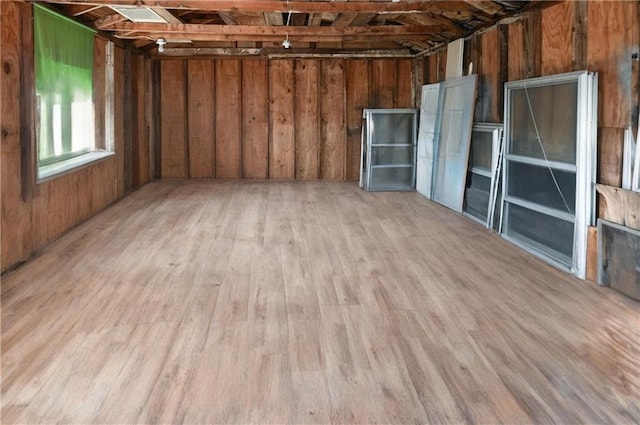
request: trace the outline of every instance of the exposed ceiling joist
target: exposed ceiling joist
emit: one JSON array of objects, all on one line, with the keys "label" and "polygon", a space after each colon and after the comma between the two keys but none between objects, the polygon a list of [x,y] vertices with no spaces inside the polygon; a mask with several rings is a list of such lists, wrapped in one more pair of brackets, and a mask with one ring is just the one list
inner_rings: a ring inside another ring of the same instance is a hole
[{"label": "exposed ceiling joist", "polygon": [[472,7],[467,3],[459,1],[451,1],[443,0],[439,1],[411,0],[386,1],[293,1],[253,0],[234,1],[230,0],[46,0],[50,3],[94,6],[105,5],[119,5],[161,7],[171,9],[211,11],[246,12],[276,12],[285,13],[290,11],[294,13],[406,13],[433,12],[467,12],[478,11],[478,8]]}]

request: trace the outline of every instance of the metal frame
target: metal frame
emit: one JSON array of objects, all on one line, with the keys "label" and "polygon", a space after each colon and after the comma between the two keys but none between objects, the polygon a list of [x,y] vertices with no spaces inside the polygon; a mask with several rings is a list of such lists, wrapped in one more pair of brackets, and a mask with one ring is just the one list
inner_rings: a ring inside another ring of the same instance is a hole
[{"label": "metal frame", "polygon": [[[484,222],[476,217],[463,210],[463,215],[475,221],[485,225],[488,229],[493,227],[497,187],[500,172],[499,165],[500,156],[502,152],[503,128],[503,124],[491,123],[473,123],[472,132],[480,132],[492,134],[491,169],[487,176],[482,170],[474,170],[473,166],[469,168],[469,172],[481,174],[491,179],[489,204],[487,217]],[[470,142],[473,143],[473,137]],[[466,197],[466,189],[465,191],[465,199]]]},{"label": "metal frame", "polygon": [[[415,189],[416,175],[416,147],[417,119],[418,109],[363,109],[363,132],[361,136],[362,149],[361,172],[360,187],[368,191],[403,191]],[[411,115],[412,123],[412,139],[410,144],[373,144],[373,115],[393,115],[391,114],[403,115]],[[412,168],[411,186],[383,187],[375,187],[371,185],[371,180],[373,169],[392,168]],[[371,163],[371,153],[373,147],[391,147],[412,148],[413,164],[399,164],[379,165],[373,166]],[[364,175],[366,172],[366,180]]]},{"label": "metal frame", "polygon": [[435,84],[423,85],[422,90],[420,116],[420,125],[419,129],[416,162],[416,190],[429,199],[431,199],[432,187],[434,152],[435,141],[439,138],[439,125],[440,83],[433,83]]},{"label": "metal frame", "polygon": [[[597,97],[597,74],[584,71],[575,72],[505,83],[505,156],[503,166],[502,206],[501,210],[504,221],[500,227],[502,236],[506,239],[559,268],[569,271],[584,280],[586,271],[586,253],[587,227],[595,222],[595,201],[596,149]],[[529,88],[553,85],[575,81],[577,88],[576,152],[575,166],[568,164],[509,154],[511,143],[511,96],[514,91]],[[510,162],[515,162],[538,166],[545,166],[563,171],[576,172],[576,190],[575,215],[512,197],[508,195],[509,187],[508,171]],[[508,218],[504,211],[511,203],[559,219],[574,223],[573,257],[570,264],[566,264],[530,243],[511,237],[506,233],[509,227]]]}]

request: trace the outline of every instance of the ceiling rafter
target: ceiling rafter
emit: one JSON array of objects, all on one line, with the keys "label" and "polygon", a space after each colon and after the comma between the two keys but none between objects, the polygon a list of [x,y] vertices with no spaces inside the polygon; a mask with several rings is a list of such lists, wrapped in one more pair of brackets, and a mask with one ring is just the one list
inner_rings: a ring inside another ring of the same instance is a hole
[{"label": "ceiling rafter", "polygon": [[120,5],[158,7],[187,10],[242,12],[263,12],[322,13],[405,13],[438,12],[446,11],[453,12],[478,12],[478,9],[465,2],[444,0],[440,1],[410,0],[389,1],[385,2],[375,1],[342,2],[330,1],[294,1],[250,0],[237,1],[229,0],[47,0],[49,3],[96,6]]},{"label": "ceiling rafter", "polygon": [[120,22],[104,27],[100,27],[96,29],[111,31],[130,31],[140,33],[163,33],[169,35],[173,34],[192,33],[206,35],[252,35],[259,36],[263,35],[284,36],[285,34],[303,36],[319,36],[317,37],[360,35],[376,36],[397,35],[423,35],[434,34],[447,29],[444,25],[398,25],[376,26],[345,27],[323,26],[316,27],[296,26],[265,26],[243,25],[212,25],[190,24],[165,24]]}]

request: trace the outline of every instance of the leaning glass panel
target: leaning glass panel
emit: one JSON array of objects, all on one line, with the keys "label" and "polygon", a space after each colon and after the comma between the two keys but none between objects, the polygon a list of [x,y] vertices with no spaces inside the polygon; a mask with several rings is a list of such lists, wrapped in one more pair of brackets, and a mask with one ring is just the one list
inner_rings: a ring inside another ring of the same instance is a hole
[{"label": "leaning glass panel", "polygon": [[537,87],[530,87],[514,89],[511,95],[511,129],[509,153],[541,159],[545,159],[545,154],[547,160],[575,164],[576,160],[576,148],[577,96],[578,82],[574,81]]},{"label": "leaning glass panel", "polygon": [[569,267],[572,265],[574,237],[574,223],[567,221],[512,204],[507,203],[506,220],[506,235],[530,247],[535,250],[543,253]]},{"label": "leaning glass panel", "polygon": [[491,173],[492,161],[493,137],[493,132],[482,131],[474,130],[472,133],[470,163],[471,167],[481,169]]},{"label": "leaning glass panel", "polygon": [[491,186],[491,178],[474,173],[471,173],[467,178],[467,186],[465,194],[465,201],[464,212],[465,212],[478,219],[483,223],[487,221],[489,206],[489,202]]},{"label": "leaning glass panel", "polygon": [[511,161],[508,164],[508,195],[523,199],[568,213],[575,214],[576,177],[575,173],[551,169],[546,167],[542,167]]},{"label": "leaning glass panel", "polygon": [[413,187],[413,167],[395,167],[385,166],[387,167],[372,168],[370,182],[370,190],[404,190]]},{"label": "leaning glass panel", "polygon": [[395,147],[391,146],[379,147],[375,146],[371,148],[371,166],[388,164],[391,165],[409,165],[413,166],[414,162],[414,147]]},{"label": "leaning glass panel", "polygon": [[414,129],[413,116],[408,114],[390,113],[372,113],[371,118],[373,131],[372,144],[414,144],[414,137],[413,133]]}]

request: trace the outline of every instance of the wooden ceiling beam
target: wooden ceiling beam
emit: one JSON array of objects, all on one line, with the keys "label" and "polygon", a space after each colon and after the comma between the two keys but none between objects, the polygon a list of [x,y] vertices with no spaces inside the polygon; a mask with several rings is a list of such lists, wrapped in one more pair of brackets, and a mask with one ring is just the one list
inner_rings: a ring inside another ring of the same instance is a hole
[{"label": "wooden ceiling beam", "polygon": [[[133,31],[115,33],[114,36],[121,39],[135,39],[144,38],[157,39],[161,38],[170,39],[187,39],[193,41],[204,41],[217,42],[222,41],[245,42],[269,42],[280,43],[287,35],[284,31],[280,34],[214,34],[192,33],[185,32],[181,33],[148,32],[144,33],[140,33]],[[288,34],[288,38],[293,42],[315,43],[340,42],[365,42],[375,45],[375,43],[387,41],[425,41],[431,36],[423,34],[377,34],[329,35],[320,36],[316,34],[303,35],[294,35]],[[288,27],[289,29],[302,27]]]},{"label": "wooden ceiling beam", "polygon": [[[458,0],[444,0],[440,1],[422,0],[376,1],[294,1],[250,0],[236,1],[230,0],[45,0],[50,3],[95,6],[123,5],[157,7],[172,9],[210,11],[245,12],[278,12],[285,13],[290,11],[294,13],[397,13],[478,11],[479,7],[472,7],[474,1],[467,2]],[[484,5],[482,7],[486,9],[489,7]]]},{"label": "wooden ceiling beam", "polygon": [[166,24],[144,23],[122,22],[111,24],[107,27],[98,27],[99,30],[116,31],[124,32],[129,31],[139,33],[160,33],[168,35],[187,33],[206,35],[223,35],[284,36],[285,34],[303,36],[316,36],[320,38],[330,36],[347,36],[351,35],[372,36],[398,36],[435,34],[448,29],[443,25],[398,25],[376,26],[345,27],[323,26],[316,27],[300,26],[265,26],[243,25],[213,25],[191,24]]}]

